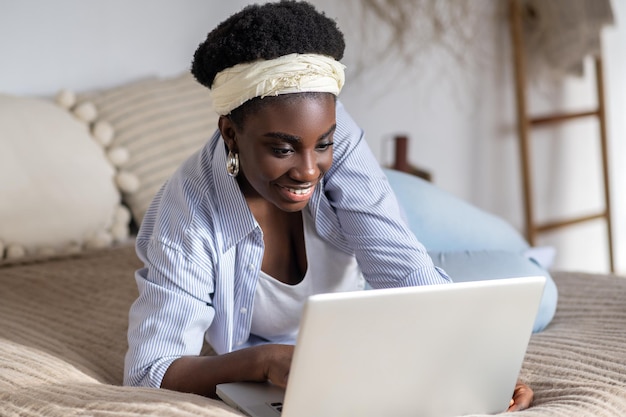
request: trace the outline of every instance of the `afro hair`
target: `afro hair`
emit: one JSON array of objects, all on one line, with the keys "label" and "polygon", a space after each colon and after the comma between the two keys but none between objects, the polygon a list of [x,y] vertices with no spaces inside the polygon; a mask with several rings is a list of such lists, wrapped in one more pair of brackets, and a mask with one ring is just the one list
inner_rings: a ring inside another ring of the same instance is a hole
[{"label": "afro hair", "polygon": [[194,55],[191,71],[199,83],[210,89],[217,73],[238,64],[252,62],[259,59],[267,60],[294,53],[312,53],[330,56],[339,61],[343,56],[345,45],[343,35],[334,21],[318,11],[309,3],[294,1],[281,1],[276,3],[257,4],[248,6],[224,21],[208,34],[206,40],[200,44]]}]

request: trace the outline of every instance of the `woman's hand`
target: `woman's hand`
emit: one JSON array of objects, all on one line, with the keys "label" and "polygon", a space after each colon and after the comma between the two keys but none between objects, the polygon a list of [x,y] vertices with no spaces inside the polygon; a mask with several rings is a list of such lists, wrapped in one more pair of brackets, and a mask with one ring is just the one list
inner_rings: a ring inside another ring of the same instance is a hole
[{"label": "woman's hand", "polygon": [[509,412],[514,411],[518,411],[526,409],[530,407],[533,401],[534,394],[531,388],[527,385],[523,383],[518,381],[515,387],[512,400],[509,407],[507,411]]},{"label": "woman's hand", "polygon": [[248,381],[270,381],[277,386],[286,387],[294,346],[290,345],[267,344],[247,348],[221,355],[211,356],[186,356],[176,359],[169,367],[162,380],[161,387],[182,392],[189,392],[216,398],[216,385],[225,382]]},{"label": "woman's hand", "polygon": [[273,344],[271,345],[264,345],[265,353],[265,360],[264,358],[265,367],[264,372],[265,378],[273,384],[282,388],[286,388],[289,372],[294,350],[294,345],[285,345]]}]

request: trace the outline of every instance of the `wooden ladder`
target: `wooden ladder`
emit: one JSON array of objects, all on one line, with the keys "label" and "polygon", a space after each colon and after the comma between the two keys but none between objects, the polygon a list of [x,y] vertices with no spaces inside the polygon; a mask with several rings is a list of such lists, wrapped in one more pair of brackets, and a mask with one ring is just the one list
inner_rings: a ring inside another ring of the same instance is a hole
[{"label": "wooden ladder", "polygon": [[[562,228],[597,219],[602,219],[606,221],[610,271],[615,272],[614,263],[612,227],[612,220],[610,206],[610,193],[607,128],[604,102],[605,101],[602,56],[594,57],[595,69],[595,84],[597,92],[597,107],[589,111],[555,114],[539,117],[530,117],[526,97],[526,66],[522,9],[521,0],[509,0],[510,26],[513,52],[517,117],[524,199],[525,230],[527,239],[531,245],[535,245],[539,233]],[[536,220],[534,212],[532,170],[530,146],[530,127],[543,126],[550,124],[568,121],[587,117],[597,117],[599,124],[600,142],[602,158],[602,168],[604,192],[604,209],[599,213],[540,224]]]}]

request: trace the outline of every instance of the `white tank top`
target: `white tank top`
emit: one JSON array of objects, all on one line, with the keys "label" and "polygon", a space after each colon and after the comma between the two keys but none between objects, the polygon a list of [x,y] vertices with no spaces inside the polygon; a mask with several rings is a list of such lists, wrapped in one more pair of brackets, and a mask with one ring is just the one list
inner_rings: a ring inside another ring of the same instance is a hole
[{"label": "white tank top", "polygon": [[286,284],[261,271],[256,289],[251,326],[252,339],[258,339],[274,343],[295,343],[302,309],[308,296],[315,294],[346,291],[363,290],[365,281],[354,256],[343,253],[330,245],[318,235],[313,224],[313,220],[307,210],[303,210],[302,215],[307,263],[308,267],[304,277],[301,282],[295,285]]}]

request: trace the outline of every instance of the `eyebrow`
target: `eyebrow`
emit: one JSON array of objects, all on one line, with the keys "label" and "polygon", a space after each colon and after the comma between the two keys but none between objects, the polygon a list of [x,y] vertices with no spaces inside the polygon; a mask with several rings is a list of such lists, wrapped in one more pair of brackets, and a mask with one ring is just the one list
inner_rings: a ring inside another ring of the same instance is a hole
[{"label": "eyebrow", "polygon": [[[278,139],[294,143],[301,142],[302,138],[298,136],[285,133],[281,132],[266,132],[264,136]],[[319,136],[318,140],[324,139],[332,134],[336,129],[336,124],[333,124],[329,130]]]}]

